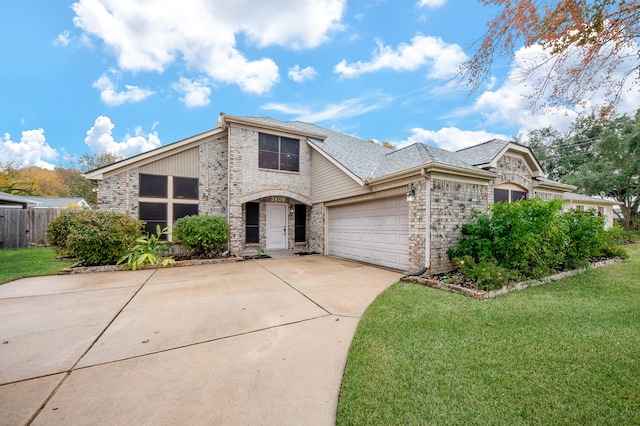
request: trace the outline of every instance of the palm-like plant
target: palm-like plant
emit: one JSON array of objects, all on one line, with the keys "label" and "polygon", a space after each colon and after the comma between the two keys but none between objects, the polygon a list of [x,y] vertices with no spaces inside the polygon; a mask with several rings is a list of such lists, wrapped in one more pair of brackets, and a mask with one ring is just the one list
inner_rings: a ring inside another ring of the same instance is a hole
[{"label": "palm-like plant", "polygon": [[162,239],[162,236],[167,235],[170,230],[166,227],[162,230],[159,225],[156,228],[156,234],[148,234],[140,238],[136,239],[136,245],[125,255],[118,261],[118,264],[123,264],[129,269],[135,270],[140,268],[144,268],[147,265],[167,267],[176,263],[172,257],[163,257],[169,248],[169,242]]}]

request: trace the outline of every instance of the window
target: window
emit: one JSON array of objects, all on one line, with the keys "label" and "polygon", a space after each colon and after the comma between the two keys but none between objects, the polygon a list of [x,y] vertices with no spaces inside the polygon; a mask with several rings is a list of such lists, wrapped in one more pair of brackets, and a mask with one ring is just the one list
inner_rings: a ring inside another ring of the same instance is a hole
[{"label": "window", "polygon": [[140,174],[139,193],[139,197],[150,197],[167,198],[168,188],[167,182],[168,180],[167,176],[147,174]]},{"label": "window", "polygon": [[250,202],[245,204],[245,242],[250,244],[254,243],[255,244],[259,243],[259,235],[260,213],[260,203]]},{"label": "window", "polygon": [[299,140],[295,139],[266,134],[259,133],[259,168],[298,172],[299,170],[299,150],[300,145]]},{"label": "window", "polygon": [[507,189],[495,188],[494,191],[494,203],[505,202],[509,202],[509,201],[513,202],[521,200],[527,200],[527,192],[513,189]]},{"label": "window", "polygon": [[145,231],[152,235],[156,233],[156,227],[159,225],[162,230],[167,226],[167,212],[166,203],[146,202],[139,202],[139,219],[145,222]]},{"label": "window", "polygon": [[198,178],[173,177],[173,190],[174,198],[179,199],[187,199],[198,200]]},{"label": "window", "polygon": [[494,189],[494,203],[503,202],[508,202],[509,200],[509,191],[504,189]]},{"label": "window", "polygon": [[511,201],[513,202],[521,200],[526,200],[527,198],[527,193],[523,191],[511,190]]},{"label": "window", "polygon": [[306,242],[306,205],[296,204],[295,207],[295,217],[294,215],[295,223],[295,233],[294,242]]},{"label": "window", "polygon": [[198,204],[183,204],[173,203],[173,221],[175,222],[177,219],[188,216],[198,215]]},{"label": "window", "polygon": [[139,174],[139,219],[145,223],[145,231],[155,235],[157,224],[162,228],[172,225],[177,219],[186,216],[197,215],[199,206],[198,179],[194,178],[147,174]]}]

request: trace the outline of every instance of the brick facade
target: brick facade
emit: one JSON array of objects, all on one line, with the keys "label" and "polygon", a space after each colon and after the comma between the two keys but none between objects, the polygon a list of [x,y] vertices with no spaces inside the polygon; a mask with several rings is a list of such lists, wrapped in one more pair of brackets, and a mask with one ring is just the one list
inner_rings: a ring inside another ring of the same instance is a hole
[{"label": "brick facade", "polygon": [[288,249],[294,249],[294,218],[290,208],[295,204],[300,204],[311,198],[311,154],[310,149],[306,143],[300,142],[299,172],[291,172],[272,170],[266,170],[258,168],[258,142],[259,132],[251,129],[232,126],[229,129],[229,223],[231,230],[230,250],[235,253],[241,252],[245,249],[244,204],[249,201],[260,203],[261,221],[259,246],[266,247],[266,203],[279,203],[287,205],[288,217]]},{"label": "brick facade", "polygon": [[411,183],[415,191],[415,197],[414,202],[409,203],[409,218],[408,222],[409,226],[408,240],[409,246],[409,258],[410,270],[415,271],[422,269],[426,264],[425,259],[425,255],[428,248],[426,239],[428,238],[427,232],[427,223],[429,214],[428,205],[428,182],[425,178]]},{"label": "brick facade", "polygon": [[211,215],[227,217],[228,194],[227,141],[218,139],[213,141],[205,142],[199,146],[199,163],[198,167],[199,183],[199,214],[204,215]]},{"label": "brick facade", "polygon": [[488,212],[488,185],[479,183],[467,183],[437,178],[431,180],[430,236],[430,247],[431,255],[430,264],[432,272],[439,272],[451,270],[453,266],[446,252],[460,241],[462,225],[470,222],[474,212]]},{"label": "brick facade", "polygon": [[107,178],[102,181],[98,187],[97,198],[98,210],[104,211],[121,213],[138,218],[138,188],[139,182],[138,167],[123,171]]}]

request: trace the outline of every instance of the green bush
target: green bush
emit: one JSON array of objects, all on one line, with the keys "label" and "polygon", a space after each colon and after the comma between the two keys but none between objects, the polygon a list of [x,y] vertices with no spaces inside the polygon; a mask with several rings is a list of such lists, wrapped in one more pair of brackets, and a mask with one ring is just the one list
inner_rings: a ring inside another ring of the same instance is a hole
[{"label": "green bush", "polygon": [[187,216],[177,220],[174,224],[172,231],[174,242],[180,243],[186,249],[198,256],[203,256],[214,257],[219,255],[223,252],[230,237],[229,226],[225,218],[218,216]]},{"label": "green bush", "polygon": [[115,264],[134,244],[136,239],[142,236],[142,225],[140,221],[120,213],[93,211],[65,213],[52,221],[47,228],[47,240],[61,254],[76,258],[78,262],[86,266],[96,265]]},{"label": "green bush", "polygon": [[462,273],[465,277],[474,281],[476,285],[476,289],[489,291],[499,289],[506,285],[509,279],[509,274],[507,270],[493,262],[489,261],[482,261],[478,263],[470,256],[465,256],[461,259],[457,258],[453,260],[455,265]]},{"label": "green bush", "polygon": [[[463,226],[461,242],[447,253],[451,259],[464,261],[461,271],[470,278],[476,280],[485,273],[490,273],[492,265],[502,267],[513,278],[539,278],[561,269],[573,269],[587,266],[592,259],[602,257],[623,257],[627,254],[618,247],[614,247],[612,235],[604,229],[604,221],[592,211],[571,211],[561,214],[562,200],[543,201],[536,198],[512,203],[496,203],[488,214],[477,214],[472,223]],[[491,285],[489,278],[481,278]]]},{"label": "green bush", "polygon": [[573,209],[561,215],[560,220],[564,223],[568,238],[564,253],[564,266],[569,269],[583,268],[588,266],[592,258],[601,256],[603,248],[612,246],[612,237],[604,228],[604,218],[597,216],[593,210],[583,211]]}]

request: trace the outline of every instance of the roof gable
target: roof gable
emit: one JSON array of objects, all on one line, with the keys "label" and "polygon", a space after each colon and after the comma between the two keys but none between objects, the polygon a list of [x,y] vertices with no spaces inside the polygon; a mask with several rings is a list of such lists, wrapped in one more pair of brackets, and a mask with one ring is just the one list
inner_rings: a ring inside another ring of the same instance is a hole
[{"label": "roof gable", "polygon": [[456,151],[456,156],[461,160],[475,166],[488,169],[496,168],[499,159],[509,152],[516,153],[522,155],[527,165],[531,171],[533,177],[537,177],[543,175],[543,171],[534,154],[529,147],[513,142],[498,139],[495,139],[476,145]]}]

